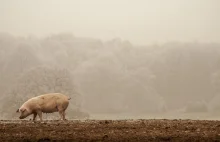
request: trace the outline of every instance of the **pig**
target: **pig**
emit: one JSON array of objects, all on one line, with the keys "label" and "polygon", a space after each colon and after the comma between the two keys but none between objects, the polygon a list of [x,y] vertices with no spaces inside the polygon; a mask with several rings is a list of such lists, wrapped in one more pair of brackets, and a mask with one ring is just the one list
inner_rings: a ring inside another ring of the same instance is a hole
[{"label": "pig", "polygon": [[33,121],[35,121],[37,114],[39,117],[41,122],[43,121],[42,118],[42,113],[48,113],[59,112],[60,118],[60,120],[66,120],[65,117],[65,111],[67,108],[69,104],[69,101],[71,98],[63,94],[59,93],[48,93],[50,94],[45,94],[34,97],[26,101],[17,111],[19,113],[21,113],[20,117],[18,118],[23,119],[32,114],[33,114]]}]

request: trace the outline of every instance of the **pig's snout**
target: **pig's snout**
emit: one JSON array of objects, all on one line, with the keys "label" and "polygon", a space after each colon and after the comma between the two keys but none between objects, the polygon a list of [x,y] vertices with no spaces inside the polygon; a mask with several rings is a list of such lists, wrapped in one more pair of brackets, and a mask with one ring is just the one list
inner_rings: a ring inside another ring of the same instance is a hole
[{"label": "pig's snout", "polygon": [[25,117],[24,116],[20,116],[19,119],[24,119]]}]

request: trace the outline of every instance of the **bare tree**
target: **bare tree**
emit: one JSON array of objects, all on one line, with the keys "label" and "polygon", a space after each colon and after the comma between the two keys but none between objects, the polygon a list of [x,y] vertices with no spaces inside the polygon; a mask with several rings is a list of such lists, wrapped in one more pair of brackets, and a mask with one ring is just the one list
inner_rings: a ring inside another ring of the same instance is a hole
[{"label": "bare tree", "polygon": [[8,94],[4,103],[3,106],[7,106],[10,102],[11,103],[11,107],[7,107],[7,109],[4,109],[5,113],[13,112],[14,111],[23,103],[28,99],[35,96],[42,94],[49,93],[53,93],[57,92],[65,94],[71,97],[71,106],[77,108],[79,108],[81,103],[81,99],[79,94],[76,90],[71,73],[66,69],[61,69],[54,67],[50,67],[40,66],[29,70],[29,71],[23,73],[19,78],[15,86],[11,90]]}]

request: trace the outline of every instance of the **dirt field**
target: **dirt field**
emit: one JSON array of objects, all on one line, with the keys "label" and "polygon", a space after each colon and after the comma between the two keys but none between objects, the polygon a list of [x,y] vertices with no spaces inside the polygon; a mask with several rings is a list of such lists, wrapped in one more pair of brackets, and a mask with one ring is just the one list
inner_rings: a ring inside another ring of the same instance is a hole
[{"label": "dirt field", "polygon": [[80,120],[70,120],[65,122],[59,121],[53,121],[49,120],[42,123],[34,123],[26,120],[22,121],[16,121],[0,120],[0,141],[38,141],[220,141],[220,121],[202,120],[175,120],[153,119],[150,120]]}]

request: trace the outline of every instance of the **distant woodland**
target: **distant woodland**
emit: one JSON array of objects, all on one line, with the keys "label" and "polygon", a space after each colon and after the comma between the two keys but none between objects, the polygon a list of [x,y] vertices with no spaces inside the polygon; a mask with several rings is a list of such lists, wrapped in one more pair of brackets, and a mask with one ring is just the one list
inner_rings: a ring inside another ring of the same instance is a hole
[{"label": "distant woodland", "polygon": [[81,115],[84,110],[90,114],[97,113],[119,113],[123,112],[134,113],[149,113],[153,112],[158,113],[176,109],[185,108],[185,111],[220,111],[220,44],[216,43],[208,43],[190,42],[186,43],[172,42],[160,45],[154,44],[155,45],[137,46],[127,41],[118,38],[107,41],[102,41],[98,39],[78,37],[65,33],[49,36],[45,38],[40,38],[32,36],[26,37],[17,37],[3,33],[0,36],[0,111],[3,118],[14,118],[16,109],[29,98],[45,93],[58,92],[64,93],[72,98],[69,110],[70,117],[77,115]]}]

